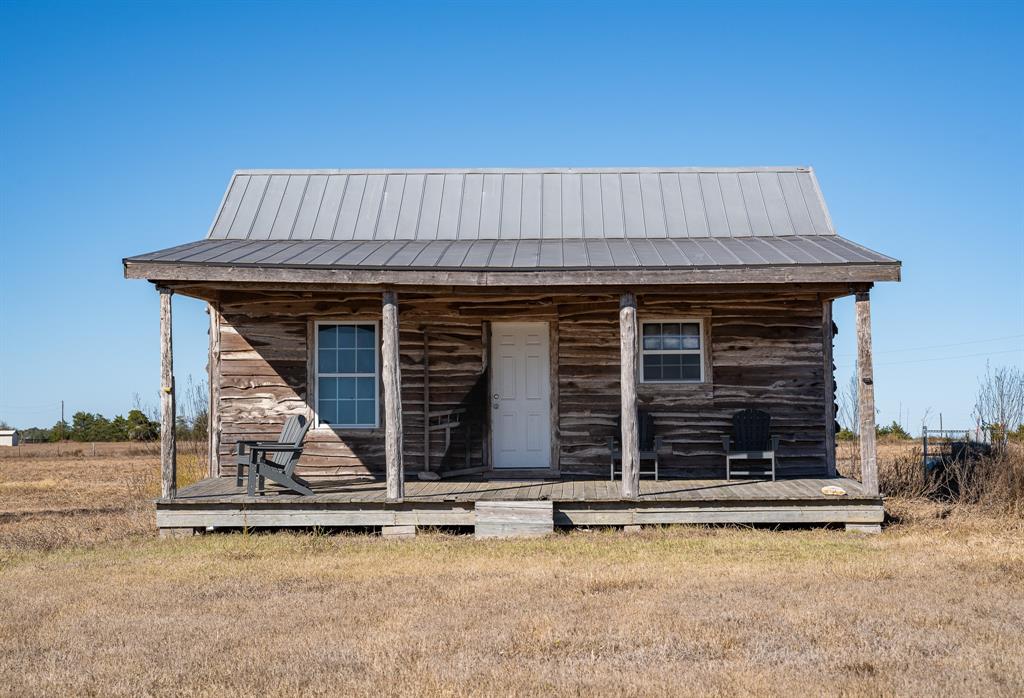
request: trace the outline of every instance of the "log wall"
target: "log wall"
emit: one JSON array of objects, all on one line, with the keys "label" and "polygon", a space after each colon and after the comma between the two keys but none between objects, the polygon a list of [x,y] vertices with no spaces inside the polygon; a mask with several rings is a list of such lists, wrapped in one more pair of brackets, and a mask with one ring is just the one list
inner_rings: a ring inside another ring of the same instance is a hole
[{"label": "log wall", "polygon": [[[732,413],[750,406],[771,412],[775,432],[782,436],[780,471],[786,475],[825,473],[825,375],[822,333],[822,300],[827,288],[761,289],[722,287],[714,289],[637,293],[639,322],[653,318],[702,317],[710,351],[707,383],[700,385],[638,384],[638,403],[654,412],[657,429],[671,450],[662,463],[664,475],[715,475],[723,468],[720,436],[728,431]],[[504,293],[470,289],[454,294],[401,294],[399,315],[405,471],[423,467],[424,332],[429,333],[429,409],[433,411],[466,406],[486,418],[487,403],[485,322],[495,320],[542,320],[552,323],[558,377],[556,427],[560,441],[558,459],[562,473],[607,473],[607,438],[615,433],[615,419],[619,411],[619,293],[613,292],[562,294],[535,292]],[[312,414],[307,383],[313,320],[380,319],[380,293],[360,293],[220,292],[219,414],[223,427],[220,449],[222,473],[230,473],[237,439],[273,439],[289,414]],[[384,430],[339,430],[311,429],[299,472],[329,475],[383,473]],[[431,439],[431,466],[464,464],[461,438],[454,438],[451,452],[443,454],[443,436],[435,432]],[[485,460],[484,438],[476,437],[471,460],[477,465]]]}]

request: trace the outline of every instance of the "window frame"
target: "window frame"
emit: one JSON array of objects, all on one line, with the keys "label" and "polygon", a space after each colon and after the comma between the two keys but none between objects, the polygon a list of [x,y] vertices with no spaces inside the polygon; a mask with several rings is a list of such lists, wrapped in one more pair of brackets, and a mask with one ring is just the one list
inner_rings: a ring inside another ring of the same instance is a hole
[{"label": "window frame", "polygon": [[[643,384],[666,385],[702,385],[707,383],[708,375],[705,317],[692,317],[670,317],[666,318],[656,317],[638,319],[637,345],[638,355],[637,368],[638,374],[638,382]],[[649,324],[697,324],[699,333],[699,349],[657,350],[646,350],[643,345],[644,333],[644,325]],[[700,371],[700,379],[646,379],[644,373],[644,358],[646,354],[671,355],[698,355],[698,364]]]},{"label": "window frame", "polygon": [[[314,427],[335,430],[371,430],[380,428],[381,359],[380,332],[380,322],[375,320],[359,320],[339,319],[337,320],[317,320],[313,322],[312,381],[312,408],[314,416]],[[319,369],[319,330],[321,326],[343,326],[341,325],[362,326],[372,326],[374,330],[374,373],[321,373]],[[374,422],[370,424],[331,424],[321,420],[319,412],[319,380],[321,376],[328,377],[374,378]]]}]

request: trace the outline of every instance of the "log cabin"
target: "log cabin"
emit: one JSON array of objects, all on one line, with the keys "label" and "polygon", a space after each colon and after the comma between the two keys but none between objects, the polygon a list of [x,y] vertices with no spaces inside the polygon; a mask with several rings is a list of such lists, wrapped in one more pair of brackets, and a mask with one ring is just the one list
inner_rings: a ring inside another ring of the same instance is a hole
[{"label": "log cabin", "polygon": [[[152,281],[161,300],[162,492],[156,506],[158,527],[168,534],[244,526],[369,526],[391,535],[413,535],[417,526],[469,526],[480,536],[543,533],[560,526],[727,522],[844,524],[850,529],[876,531],[883,517],[875,460],[869,291],[876,282],[900,280],[901,263],[837,235],[813,170],[807,167],[755,168],[364,170],[241,170],[234,172],[206,238],[123,260],[125,277]],[[209,478],[177,489],[171,310],[173,293],[202,299],[209,310]],[[862,470],[859,482],[836,473],[832,302],[855,295]],[[273,440],[292,414],[310,421],[297,471],[314,490],[307,497],[275,488],[253,497],[235,480],[238,441]],[[752,408],[768,413],[778,444],[774,476],[725,477],[725,444],[735,413]],[[649,415],[658,443],[658,479],[646,474],[637,429],[641,415]],[[616,442],[621,474],[609,467]]]}]

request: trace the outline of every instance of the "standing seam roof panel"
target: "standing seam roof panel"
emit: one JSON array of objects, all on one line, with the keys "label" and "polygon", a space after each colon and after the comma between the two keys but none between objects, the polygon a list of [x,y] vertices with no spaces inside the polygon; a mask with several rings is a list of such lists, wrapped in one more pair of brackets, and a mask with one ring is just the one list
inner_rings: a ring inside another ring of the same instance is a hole
[{"label": "standing seam roof panel", "polygon": [[211,239],[240,239],[403,240],[693,238],[812,235],[835,235],[814,174],[808,168],[725,168],[589,170],[299,171],[239,171],[233,176],[207,237]]}]

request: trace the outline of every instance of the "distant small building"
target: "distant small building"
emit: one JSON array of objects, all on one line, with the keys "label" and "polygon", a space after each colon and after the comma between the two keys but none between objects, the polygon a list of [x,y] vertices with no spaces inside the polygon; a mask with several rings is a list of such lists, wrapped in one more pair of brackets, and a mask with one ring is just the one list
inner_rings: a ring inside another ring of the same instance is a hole
[{"label": "distant small building", "polygon": [[0,430],[0,446],[17,446],[19,442],[19,435],[16,429],[7,429],[5,430]]}]

